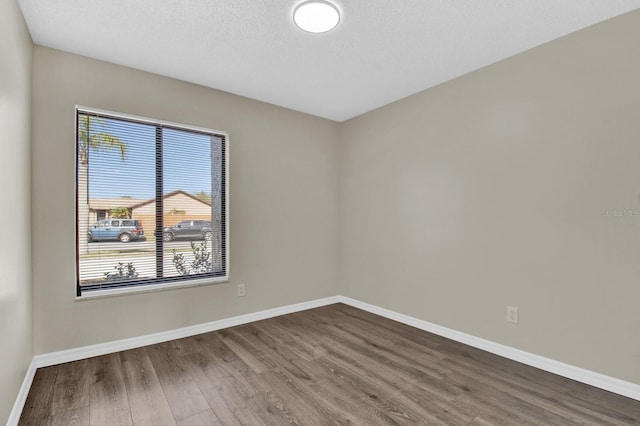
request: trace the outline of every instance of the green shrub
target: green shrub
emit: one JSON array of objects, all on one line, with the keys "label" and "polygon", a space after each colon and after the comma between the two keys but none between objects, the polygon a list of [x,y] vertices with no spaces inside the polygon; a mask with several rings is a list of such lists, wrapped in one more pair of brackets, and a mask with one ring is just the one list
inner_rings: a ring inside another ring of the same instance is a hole
[{"label": "green shrub", "polygon": [[191,242],[191,246],[194,257],[189,266],[188,266],[183,254],[177,252],[176,249],[172,249],[173,256],[172,260],[177,272],[182,276],[193,274],[198,274],[211,272],[213,269],[213,262],[211,258],[211,254],[207,249],[207,241],[205,240],[200,243]]}]

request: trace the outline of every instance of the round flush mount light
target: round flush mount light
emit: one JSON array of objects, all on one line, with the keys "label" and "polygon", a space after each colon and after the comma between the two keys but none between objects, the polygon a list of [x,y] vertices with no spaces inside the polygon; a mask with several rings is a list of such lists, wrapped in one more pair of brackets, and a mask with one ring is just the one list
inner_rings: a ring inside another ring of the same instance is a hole
[{"label": "round flush mount light", "polygon": [[340,20],[340,14],[338,8],[333,4],[327,1],[319,0],[311,0],[299,4],[295,9],[293,15],[293,19],[296,25],[302,30],[313,33],[322,33],[330,31],[337,26]]}]

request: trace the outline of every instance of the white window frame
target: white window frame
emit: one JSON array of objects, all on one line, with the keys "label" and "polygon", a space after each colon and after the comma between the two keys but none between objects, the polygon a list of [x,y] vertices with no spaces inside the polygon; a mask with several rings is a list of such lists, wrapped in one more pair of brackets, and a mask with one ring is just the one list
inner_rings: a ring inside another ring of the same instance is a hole
[{"label": "white window frame", "polygon": [[[82,300],[155,291],[160,291],[230,282],[230,254],[231,250],[230,237],[230,217],[229,213],[230,199],[229,151],[230,141],[228,132],[197,126],[129,114],[79,105],[75,105],[74,113],[75,155],[74,191],[76,207],[74,215],[76,244],[76,261],[75,270],[76,300]],[[77,207],[78,197],[78,156],[77,152],[78,130],[77,117],[79,113],[95,114],[157,126],[162,126],[213,134],[223,136],[225,145],[224,154],[224,202],[225,262],[225,275],[217,277],[187,278],[170,282],[116,287],[112,288],[98,289],[82,292],[80,288],[79,265],[80,259],[77,241],[79,229],[78,211]]]}]

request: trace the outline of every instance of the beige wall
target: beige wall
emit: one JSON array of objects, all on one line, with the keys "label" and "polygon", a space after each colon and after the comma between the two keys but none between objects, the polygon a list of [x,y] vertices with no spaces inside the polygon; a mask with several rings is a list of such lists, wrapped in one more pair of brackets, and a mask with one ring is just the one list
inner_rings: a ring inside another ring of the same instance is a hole
[{"label": "beige wall", "polygon": [[[33,243],[33,286],[35,353],[44,353],[157,332],[338,294],[336,271],[337,219],[335,206],[337,194],[337,123],[164,77],[36,46],[34,50],[33,86],[33,231],[35,236]],[[74,108],[75,104],[228,131],[230,135],[231,283],[75,302],[74,171]],[[247,296],[236,298],[236,285],[246,283]]]},{"label": "beige wall", "polygon": [[4,423],[8,417],[33,354],[31,308],[30,154],[30,111],[32,43],[16,1],[0,1],[0,130],[0,197],[3,201],[0,210],[0,223],[5,224],[0,249],[0,347],[0,424]]},{"label": "beige wall", "polygon": [[[640,12],[634,12],[579,32],[346,122],[341,129],[340,180],[341,259],[339,272],[346,295],[460,331],[640,384],[640,199],[640,52],[638,48]],[[520,307],[520,324],[516,326],[504,322],[507,304]],[[633,217],[610,217],[604,211],[631,209]]]}]

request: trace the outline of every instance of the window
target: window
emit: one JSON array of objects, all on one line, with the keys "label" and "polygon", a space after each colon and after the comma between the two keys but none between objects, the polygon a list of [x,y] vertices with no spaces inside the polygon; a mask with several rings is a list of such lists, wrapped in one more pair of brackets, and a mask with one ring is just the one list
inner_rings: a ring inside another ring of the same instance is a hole
[{"label": "window", "polygon": [[82,108],[78,108],[76,114],[76,190],[77,296],[144,288],[153,288],[219,282],[228,280],[227,160],[228,134],[222,132],[148,119]]}]

